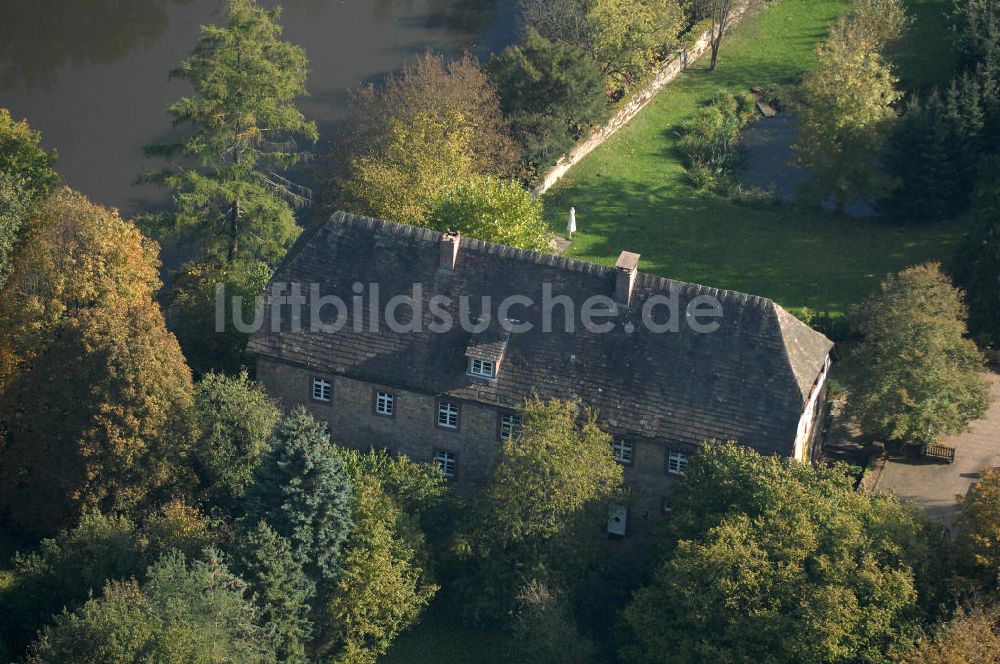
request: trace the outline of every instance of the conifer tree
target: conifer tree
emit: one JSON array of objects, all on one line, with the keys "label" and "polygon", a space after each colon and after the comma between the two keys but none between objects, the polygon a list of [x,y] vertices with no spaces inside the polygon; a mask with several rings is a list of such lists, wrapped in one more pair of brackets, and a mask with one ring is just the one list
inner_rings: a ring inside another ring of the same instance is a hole
[{"label": "conifer tree", "polygon": [[301,405],[287,415],[278,425],[272,445],[273,449],[261,466],[251,495],[254,503],[251,516],[261,517],[280,535],[290,540],[296,552],[304,558],[306,570],[322,589],[337,577],[342,548],[352,529],[352,480],[342,460],[331,443],[326,424],[316,421]]},{"label": "conifer tree", "polygon": [[1000,157],[994,156],[983,160],[978,181],[973,227],[960,248],[954,266],[957,284],[965,290],[970,312],[969,326],[973,334],[989,343],[1000,343]]},{"label": "conifer tree", "polygon": [[307,60],[302,48],[281,40],[280,9],[265,10],[254,0],[226,0],[223,11],[224,25],[203,26],[197,49],[170,75],[189,81],[195,92],[168,107],[174,124],[190,126],[191,134],[181,141],[148,146],[147,155],[171,159],[171,165],[158,173],[140,175],[139,181],[164,183],[174,191],[175,213],[168,219],[161,218],[153,225],[157,230],[185,232],[199,240],[202,254],[230,263],[242,257],[275,262],[298,233],[290,205],[301,206],[310,203],[309,191],[288,181],[281,173],[307,156],[294,141],[297,136],[313,142],[318,138],[315,124],[305,119],[295,106],[295,99],[306,94]]},{"label": "conifer tree", "polygon": [[312,623],[310,619],[310,602],[315,594],[315,585],[306,575],[290,541],[280,536],[263,520],[242,539],[237,557],[236,569],[248,584],[266,632],[275,644],[279,660],[291,664],[300,664],[307,661],[305,647],[312,635]]},{"label": "conifer tree", "polygon": [[897,185],[884,204],[896,216],[907,221],[949,217],[968,204],[974,182],[974,158],[970,153],[969,142],[953,123],[939,94],[934,91],[923,104],[917,97],[911,99],[895,133],[889,143],[883,162],[888,172],[895,178]]}]

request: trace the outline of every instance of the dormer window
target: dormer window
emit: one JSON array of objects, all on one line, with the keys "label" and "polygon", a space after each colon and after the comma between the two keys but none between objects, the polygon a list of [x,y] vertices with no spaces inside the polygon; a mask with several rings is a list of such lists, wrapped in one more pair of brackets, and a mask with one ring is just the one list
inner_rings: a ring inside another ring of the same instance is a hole
[{"label": "dormer window", "polygon": [[493,379],[495,378],[496,365],[493,361],[476,358],[469,358],[469,368],[468,373],[473,376],[482,378]]},{"label": "dormer window", "polygon": [[475,332],[470,339],[466,348],[465,356],[467,360],[467,375],[477,378],[492,380],[496,380],[502,365],[510,336],[510,331],[500,324],[498,319],[481,316],[477,321],[480,330]]}]

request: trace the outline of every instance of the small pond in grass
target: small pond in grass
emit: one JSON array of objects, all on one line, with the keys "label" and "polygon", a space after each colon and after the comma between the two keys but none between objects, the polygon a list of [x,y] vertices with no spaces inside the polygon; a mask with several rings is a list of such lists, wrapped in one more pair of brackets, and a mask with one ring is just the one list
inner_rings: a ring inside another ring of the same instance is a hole
[{"label": "small pond in grass", "polygon": [[[797,199],[799,188],[810,176],[808,171],[795,164],[796,154],[792,147],[799,130],[797,116],[792,112],[782,112],[772,117],[759,119],[748,126],[743,133],[744,166],[740,179],[743,185],[771,193],[778,201],[791,202]],[[875,214],[874,208],[863,201],[858,201],[842,209],[844,214],[854,217],[869,217]],[[832,197],[825,207],[832,208]]]}]

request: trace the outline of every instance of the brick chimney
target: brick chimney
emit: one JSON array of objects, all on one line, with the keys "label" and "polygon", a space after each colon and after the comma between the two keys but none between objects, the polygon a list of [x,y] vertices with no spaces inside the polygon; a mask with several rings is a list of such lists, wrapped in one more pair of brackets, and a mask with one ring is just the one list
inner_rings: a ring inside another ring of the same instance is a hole
[{"label": "brick chimney", "polygon": [[632,299],[640,254],[624,251],[620,255],[615,264],[616,272],[616,278],[614,299],[617,304],[626,308],[630,307]]},{"label": "brick chimney", "polygon": [[440,241],[440,268],[448,270],[454,270],[456,263],[459,248],[460,238],[460,233],[450,231],[443,234]]}]

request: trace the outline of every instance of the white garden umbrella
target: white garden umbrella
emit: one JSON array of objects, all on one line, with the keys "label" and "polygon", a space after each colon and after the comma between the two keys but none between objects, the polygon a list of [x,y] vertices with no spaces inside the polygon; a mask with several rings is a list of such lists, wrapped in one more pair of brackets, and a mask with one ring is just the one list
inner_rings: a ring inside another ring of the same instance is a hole
[{"label": "white garden umbrella", "polygon": [[576,216],[575,207],[571,207],[570,210],[567,231],[570,236],[577,230],[576,221]]}]

